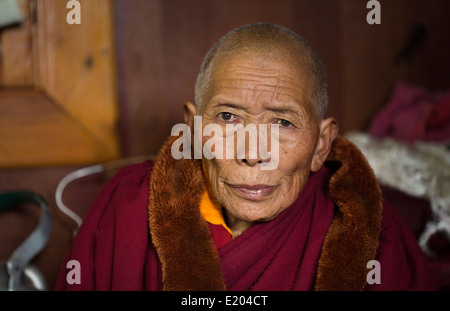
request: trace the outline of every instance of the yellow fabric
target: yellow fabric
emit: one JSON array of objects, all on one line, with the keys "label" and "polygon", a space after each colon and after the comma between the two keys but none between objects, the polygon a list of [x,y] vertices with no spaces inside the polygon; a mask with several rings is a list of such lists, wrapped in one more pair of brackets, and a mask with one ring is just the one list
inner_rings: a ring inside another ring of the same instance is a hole
[{"label": "yellow fabric", "polygon": [[212,224],[217,225],[222,225],[231,235],[234,239],[232,231],[228,228],[228,227],[225,222],[220,205],[214,205],[210,198],[208,191],[205,191],[203,195],[202,200],[200,206],[200,210],[202,214],[206,221]]},{"label": "yellow fabric", "polygon": [[[210,190],[209,183],[203,195],[200,206],[200,210],[202,214],[206,221],[212,224],[217,225],[221,225],[229,232],[234,240],[234,236],[232,232],[225,222],[222,211],[222,208],[219,203],[215,198],[211,199],[208,189]],[[206,180],[208,180],[206,170],[202,160],[203,171]]]}]

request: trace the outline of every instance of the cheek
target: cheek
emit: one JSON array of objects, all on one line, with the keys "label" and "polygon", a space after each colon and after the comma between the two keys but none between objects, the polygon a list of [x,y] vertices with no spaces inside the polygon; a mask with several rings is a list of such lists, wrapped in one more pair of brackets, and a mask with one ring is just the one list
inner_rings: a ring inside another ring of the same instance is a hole
[{"label": "cheek", "polygon": [[203,159],[204,166],[209,180],[209,184],[214,195],[218,198],[222,197],[224,193],[223,183],[222,182],[227,173],[229,165],[227,160],[213,159],[211,160]]},{"label": "cheek", "polygon": [[314,153],[314,146],[307,144],[298,142],[302,140],[302,138],[298,138],[296,139],[287,139],[283,141],[280,141],[280,157],[279,161],[278,170],[284,175],[298,175],[300,171],[305,174],[309,174],[310,168]]},{"label": "cheek", "polygon": [[293,136],[280,142],[280,159],[277,171],[283,180],[283,186],[280,195],[280,200],[284,200],[286,204],[292,203],[297,197],[309,177],[311,165],[314,153],[314,145],[305,143],[298,143],[308,141],[305,137],[299,135]]}]

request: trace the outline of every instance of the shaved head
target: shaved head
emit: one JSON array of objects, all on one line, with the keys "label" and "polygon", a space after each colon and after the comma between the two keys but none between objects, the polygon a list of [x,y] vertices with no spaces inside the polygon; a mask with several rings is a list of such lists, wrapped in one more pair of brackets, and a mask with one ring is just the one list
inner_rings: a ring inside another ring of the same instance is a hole
[{"label": "shaved head", "polygon": [[306,87],[305,92],[312,106],[314,106],[318,120],[323,119],[328,106],[327,83],[326,74],[321,60],[318,54],[307,41],[297,34],[290,30],[282,26],[268,23],[256,23],[242,26],[224,35],[208,52],[204,58],[198,75],[195,87],[195,100],[198,112],[204,103],[208,102],[212,84],[214,83],[214,68],[231,57],[240,56],[260,57],[268,59],[279,59],[290,63],[290,65],[298,69],[300,78],[305,81]]}]

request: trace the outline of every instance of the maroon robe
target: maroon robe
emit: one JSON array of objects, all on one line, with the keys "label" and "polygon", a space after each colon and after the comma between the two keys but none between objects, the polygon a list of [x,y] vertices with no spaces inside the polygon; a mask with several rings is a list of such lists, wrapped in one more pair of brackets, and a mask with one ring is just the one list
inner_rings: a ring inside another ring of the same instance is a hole
[{"label": "maroon robe", "polygon": [[[317,279],[318,263],[324,248],[324,241],[337,208],[329,193],[328,185],[333,170],[326,167],[311,175],[296,202],[272,221],[254,224],[240,236],[231,241],[228,232],[221,226],[208,224],[210,240],[214,242],[212,253],[200,243],[199,249],[195,249],[197,236],[194,230],[186,236],[183,226],[161,224],[161,230],[180,230],[179,242],[172,239],[176,251],[187,256],[169,256],[172,250],[165,251],[159,240],[152,238],[162,234],[149,228],[149,183],[152,174],[158,174],[159,170],[152,169],[153,162],[146,162],[124,168],[111,179],[96,199],[88,213],[63,263],[55,288],[57,290],[163,290],[165,282],[177,282],[173,276],[179,274],[182,279],[184,273],[200,274],[205,270],[210,278],[201,289],[219,289],[221,275],[227,290],[313,290]],[[401,219],[388,204],[384,204],[379,234],[379,241],[375,259],[381,263],[381,284],[365,285],[365,290],[418,290],[427,289],[428,284],[425,258],[412,234]],[[81,268],[81,284],[68,284],[66,277],[69,270],[65,264],[70,260],[79,260]],[[219,256],[220,269],[207,262],[203,268],[203,256],[208,257]],[[176,216],[169,216],[167,222],[179,221]],[[161,213],[172,213],[169,207]],[[201,255],[195,257],[190,254],[196,252]],[[342,254],[346,256],[358,256],[358,254]],[[216,274],[207,272],[215,269]],[[168,261],[160,259],[170,257]],[[325,272],[327,267],[321,267]]]}]

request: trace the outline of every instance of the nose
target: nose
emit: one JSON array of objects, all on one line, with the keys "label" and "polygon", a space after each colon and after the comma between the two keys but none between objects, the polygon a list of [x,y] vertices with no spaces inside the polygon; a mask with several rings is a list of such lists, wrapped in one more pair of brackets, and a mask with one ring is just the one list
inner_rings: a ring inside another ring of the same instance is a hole
[{"label": "nose", "polygon": [[[243,140],[238,140],[238,145],[236,157],[236,161],[241,165],[246,165],[252,167],[263,164],[265,162],[270,162],[270,158],[267,153],[267,135],[265,132],[260,138],[261,132],[259,131],[254,131],[249,132],[249,135]],[[253,137],[249,137],[253,135]]]},{"label": "nose", "polygon": [[253,167],[258,164],[260,164],[259,165],[263,163],[263,160],[253,159],[249,159],[245,158],[243,159],[238,159],[238,160],[240,163],[241,164],[247,165],[251,167]]}]

